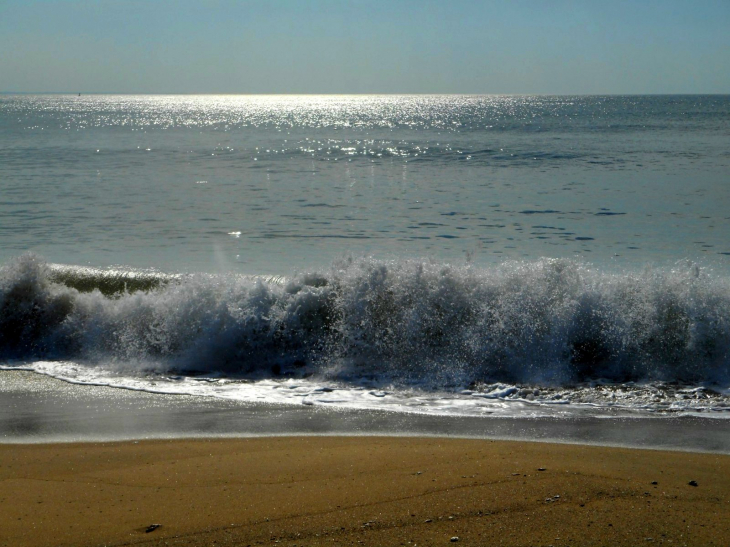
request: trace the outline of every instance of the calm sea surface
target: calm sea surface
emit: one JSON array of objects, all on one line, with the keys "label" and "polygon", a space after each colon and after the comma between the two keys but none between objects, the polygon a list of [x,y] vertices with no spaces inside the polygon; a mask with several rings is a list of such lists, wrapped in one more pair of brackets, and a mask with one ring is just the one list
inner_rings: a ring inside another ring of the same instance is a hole
[{"label": "calm sea surface", "polygon": [[251,400],[465,414],[558,414],[572,408],[648,412],[730,413],[730,96],[258,96],[0,95],[0,362],[78,381]]},{"label": "calm sea surface", "polygon": [[33,250],[55,263],[155,267],[166,271],[289,274],[294,270],[320,269],[346,253],[386,259],[410,257],[492,264],[508,259],[577,258],[608,267],[689,259],[727,270],[730,260],[730,97],[724,96],[158,96],[0,96],[0,260]]}]

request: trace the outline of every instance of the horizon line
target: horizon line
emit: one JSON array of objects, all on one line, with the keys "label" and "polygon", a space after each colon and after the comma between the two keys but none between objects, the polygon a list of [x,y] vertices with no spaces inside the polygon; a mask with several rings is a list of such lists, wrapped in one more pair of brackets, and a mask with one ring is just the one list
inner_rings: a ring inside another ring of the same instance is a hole
[{"label": "horizon line", "polygon": [[140,95],[179,96],[219,96],[223,95],[236,96],[388,96],[412,96],[416,95],[427,96],[685,96],[730,95],[730,91],[726,92],[663,92],[641,93],[634,92],[626,93],[615,92],[597,93],[535,93],[513,92],[494,93],[488,92],[368,92],[266,92],[127,92],[105,91],[0,91],[0,95],[70,95],[74,96],[85,95]]}]

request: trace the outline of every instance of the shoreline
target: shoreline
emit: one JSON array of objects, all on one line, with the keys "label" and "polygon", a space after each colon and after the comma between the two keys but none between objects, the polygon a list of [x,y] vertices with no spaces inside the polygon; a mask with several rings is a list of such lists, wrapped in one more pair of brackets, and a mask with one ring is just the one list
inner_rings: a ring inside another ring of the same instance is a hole
[{"label": "shoreline", "polygon": [[659,543],[667,545],[724,545],[730,530],[730,421],[721,419],[655,417],[627,418],[511,418],[434,416],[400,413],[252,404],[205,397],[169,395],[70,383],[30,371],[0,371],[0,547],[122,546],[303,545],[435,545],[456,543],[463,545],[628,545]]},{"label": "shoreline", "polygon": [[101,386],[70,383],[30,371],[0,370],[0,445],[11,443],[105,442],[154,439],[236,438],[278,436],[386,436],[508,440],[730,454],[730,420],[719,418],[656,416],[628,416],[508,417],[468,417],[348,409],[320,406],[295,406],[240,402],[216,398],[184,395],[168,395]]},{"label": "shoreline", "polygon": [[29,547],[113,545],[170,545],[174,546],[233,545],[433,545],[457,543],[464,545],[631,545],[660,543],[668,545],[724,545],[730,532],[730,456],[720,455],[513,441],[401,437],[263,437],[242,439],[155,440],[134,442],[0,445],[0,546]]}]

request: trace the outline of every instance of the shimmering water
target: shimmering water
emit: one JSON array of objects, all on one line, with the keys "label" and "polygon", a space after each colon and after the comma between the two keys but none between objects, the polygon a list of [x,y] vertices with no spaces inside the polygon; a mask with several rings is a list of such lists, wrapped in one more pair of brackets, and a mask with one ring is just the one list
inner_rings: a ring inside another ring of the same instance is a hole
[{"label": "shimmering water", "polygon": [[284,274],[323,267],[346,252],[386,259],[409,257],[493,264],[511,258],[569,257],[618,268],[654,261],[666,263],[685,258],[728,270],[730,98],[726,96],[592,97],[470,96],[75,96],[0,96],[0,260],[32,249],[55,263],[156,267],[168,271],[228,271]]}]

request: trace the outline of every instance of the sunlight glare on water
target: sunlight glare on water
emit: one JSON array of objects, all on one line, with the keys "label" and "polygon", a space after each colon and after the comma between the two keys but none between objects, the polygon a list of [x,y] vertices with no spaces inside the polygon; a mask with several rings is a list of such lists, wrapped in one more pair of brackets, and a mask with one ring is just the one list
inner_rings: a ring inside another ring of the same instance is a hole
[{"label": "sunlight glare on water", "polygon": [[[233,270],[243,273],[291,273],[292,269],[318,268],[347,253],[385,258],[408,257],[493,264],[512,258],[566,257],[588,260],[606,267],[629,267],[649,261],[699,260],[726,270],[730,253],[722,226],[727,222],[729,156],[726,147],[730,103],[726,97],[368,96],[172,96],[94,95],[90,96],[7,96],[0,98],[0,166],[4,200],[0,204],[1,259],[32,249],[57,262],[105,266],[117,264],[177,271]],[[29,200],[27,187],[37,190]]]}]

